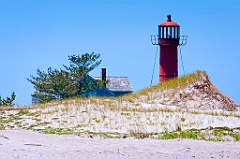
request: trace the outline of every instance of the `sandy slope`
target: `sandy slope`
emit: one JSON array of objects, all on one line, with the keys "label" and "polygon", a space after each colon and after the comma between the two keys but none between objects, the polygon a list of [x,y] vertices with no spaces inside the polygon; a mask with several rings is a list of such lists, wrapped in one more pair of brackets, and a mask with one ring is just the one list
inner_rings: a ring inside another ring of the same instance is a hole
[{"label": "sandy slope", "polygon": [[[229,98],[221,94],[210,81],[206,73],[199,71],[189,76],[185,77],[171,83],[165,85],[153,87],[145,90],[136,95],[113,99],[97,98],[65,100],[55,102],[42,105],[38,105],[29,107],[8,107],[0,109],[0,159],[9,159],[13,158],[26,159],[35,159],[39,158],[48,159],[71,159],[100,158],[98,159],[127,158],[134,159],[139,158],[143,159],[186,158],[221,158],[240,159],[240,153],[239,130],[240,124],[240,107]],[[215,142],[185,139],[162,140],[146,138],[141,140],[130,137],[137,133],[151,134],[160,133],[166,131],[170,132],[175,131],[193,129],[202,129],[203,137],[207,140],[213,139],[220,140],[229,142]],[[127,135],[127,139],[106,139],[97,135],[103,133],[113,136],[118,136]],[[232,128],[230,133],[225,129],[220,131],[220,136],[214,136],[218,133],[214,131],[216,127]],[[54,133],[63,133],[80,134],[83,136],[71,135],[57,135],[43,134],[39,132]],[[92,138],[88,137],[92,133],[96,135]],[[18,129],[28,129],[37,131],[20,130]],[[235,134],[235,138],[229,137]]]},{"label": "sandy slope", "polygon": [[145,139],[135,139],[131,138],[121,139],[105,139],[98,137],[90,138],[73,135],[56,135],[42,134],[35,132],[24,130],[4,130],[0,132],[0,159],[7,159],[17,158],[22,159],[39,159],[37,158],[46,159],[59,158],[63,159],[96,158],[101,159],[126,158],[130,158],[134,159],[139,158],[145,159],[164,158],[226,158],[236,159],[240,158],[240,142],[211,142],[185,139],[183,140],[167,140]]}]

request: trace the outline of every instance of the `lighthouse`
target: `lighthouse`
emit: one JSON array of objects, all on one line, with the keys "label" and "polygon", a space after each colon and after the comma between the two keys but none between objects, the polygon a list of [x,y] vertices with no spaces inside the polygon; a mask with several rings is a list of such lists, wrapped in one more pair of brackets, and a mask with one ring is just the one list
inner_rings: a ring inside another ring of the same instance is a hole
[{"label": "lighthouse", "polygon": [[151,36],[151,40],[153,45],[159,45],[160,47],[159,71],[159,82],[162,82],[172,78],[178,77],[178,48],[179,44],[181,46],[186,45],[187,41],[187,36],[180,36],[180,26],[176,23],[172,21],[171,16],[172,15],[168,15],[166,21],[158,25],[158,35],[153,35]]}]

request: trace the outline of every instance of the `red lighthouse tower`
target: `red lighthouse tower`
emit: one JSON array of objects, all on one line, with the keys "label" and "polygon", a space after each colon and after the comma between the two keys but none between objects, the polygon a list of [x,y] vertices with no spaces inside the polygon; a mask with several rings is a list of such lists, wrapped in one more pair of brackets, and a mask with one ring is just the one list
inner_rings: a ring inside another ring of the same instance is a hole
[{"label": "red lighthouse tower", "polygon": [[156,36],[151,36],[151,38],[153,45],[159,45],[160,47],[160,56],[159,77],[159,82],[162,82],[166,80],[171,78],[178,77],[178,46],[181,45],[185,45],[187,42],[187,36],[181,36],[181,39],[180,36],[180,26],[176,23],[171,20],[171,15],[167,15],[167,21],[162,23],[158,26],[158,35]]}]

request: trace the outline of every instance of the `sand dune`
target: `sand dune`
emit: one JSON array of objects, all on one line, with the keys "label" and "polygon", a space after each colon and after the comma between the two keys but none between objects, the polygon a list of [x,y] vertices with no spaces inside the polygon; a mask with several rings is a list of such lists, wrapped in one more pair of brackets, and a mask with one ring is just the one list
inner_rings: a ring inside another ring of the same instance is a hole
[{"label": "sand dune", "polygon": [[[138,159],[147,159],[182,158],[217,159],[221,158],[240,159],[240,107],[229,98],[220,93],[217,89],[211,82],[205,72],[199,71],[193,74],[161,84],[157,86],[143,90],[138,93],[128,96],[120,98],[92,98],[84,99],[80,98],[56,101],[51,103],[35,105],[28,107],[8,107],[0,109],[0,159],[69,159],[84,159],[88,158],[107,159],[119,159],[123,158]],[[62,134],[73,134],[71,135],[54,135],[51,133]],[[169,140],[159,140],[167,138],[176,138]],[[179,137],[186,138],[192,139],[182,139]],[[176,137],[171,137],[174,133]]]}]

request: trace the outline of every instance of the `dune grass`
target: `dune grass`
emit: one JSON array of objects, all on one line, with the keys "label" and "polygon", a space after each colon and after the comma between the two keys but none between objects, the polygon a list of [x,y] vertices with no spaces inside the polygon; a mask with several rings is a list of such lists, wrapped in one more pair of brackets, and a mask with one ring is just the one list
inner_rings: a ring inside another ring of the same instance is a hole
[{"label": "dune grass", "polygon": [[173,93],[192,85],[196,84],[206,73],[202,71],[198,71],[176,79],[172,79],[154,86],[142,90],[138,92],[120,97],[113,97],[109,98],[105,97],[75,98],[56,101],[44,104],[36,104],[29,107],[0,107],[0,130],[9,129],[28,129],[50,134],[65,134],[88,135],[99,135],[105,137],[125,138],[127,137],[144,138],[148,137],[158,139],[189,138],[216,141],[224,141],[228,140],[239,141],[240,130],[237,128],[228,128],[223,126],[218,128],[208,129],[215,123],[230,119],[235,121],[235,125],[239,125],[240,119],[240,113],[236,111],[214,110],[206,110],[192,109],[168,106],[164,103],[160,103],[155,99],[158,99],[157,92],[162,92],[168,98],[175,95]]}]

